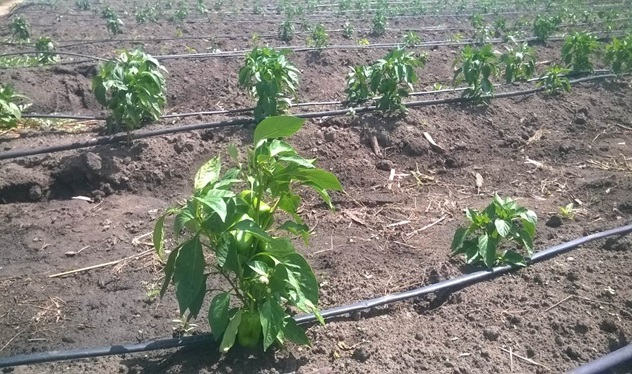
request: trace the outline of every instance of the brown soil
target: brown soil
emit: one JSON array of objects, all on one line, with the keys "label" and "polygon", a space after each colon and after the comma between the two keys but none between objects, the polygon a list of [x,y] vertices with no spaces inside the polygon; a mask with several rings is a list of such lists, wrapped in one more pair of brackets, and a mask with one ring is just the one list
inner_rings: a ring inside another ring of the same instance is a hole
[{"label": "brown soil", "polygon": [[[339,176],[347,194],[335,194],[336,212],[328,212],[316,199],[308,198],[303,209],[314,234],[310,247],[301,249],[314,268],[321,283],[323,309],[431,284],[473,270],[448,257],[451,238],[458,225],[464,223],[462,208],[485,206],[494,192],[514,198],[539,214],[536,248],[542,249],[597,231],[632,222],[632,133],[619,125],[630,126],[632,89],[627,82],[599,82],[576,86],[570,94],[552,98],[542,95],[496,100],[488,107],[440,106],[411,110],[405,119],[385,119],[373,115],[313,120],[291,141],[303,155],[319,158],[319,165]],[[150,249],[147,237],[159,212],[187,196],[197,167],[231,143],[248,144],[251,129],[235,129],[159,137],[134,142],[133,146],[118,145],[25,158],[0,163],[0,243],[0,352],[2,356],[145,341],[171,336],[178,311],[172,293],[159,301],[149,295],[161,281],[162,265],[150,254],[109,266],[64,277],[48,278],[51,274],[126,258]],[[313,347],[296,347],[265,353],[236,351],[222,358],[208,347],[36,365],[6,370],[15,373],[211,373],[507,373],[563,372],[627,344],[632,336],[632,245],[630,237],[593,244],[509,275],[453,292],[398,303],[308,328]],[[248,107],[253,103],[235,83],[240,58],[168,61],[170,112]],[[92,97],[89,84],[95,65],[0,70],[0,81],[9,81],[33,101],[33,111],[100,115],[101,110]],[[347,66],[373,60],[384,54],[383,50],[325,51],[320,54],[295,53],[289,58],[303,71],[300,101],[341,99]],[[74,133],[66,126],[55,131],[29,132],[0,144],[3,150],[50,145],[91,138],[94,127],[84,126]],[[456,48],[429,50],[429,65],[420,72],[425,82],[448,81]],[[72,23],[67,16],[55,24],[56,38],[98,37],[97,31]],[[132,19],[127,20],[128,35],[172,36],[175,25],[135,27]],[[581,202],[576,217],[553,229],[545,222],[571,201]],[[249,30],[276,31],[270,24],[226,25],[223,33],[249,34]],[[89,54],[110,53],[115,45],[97,43],[68,50]],[[181,40],[148,47],[154,53],[184,52]],[[538,46],[539,60],[557,59],[561,45]],[[57,16],[25,8],[24,15],[43,24]],[[427,131],[446,152],[435,152],[425,140],[422,133]],[[376,157],[368,141],[375,134],[385,155]],[[190,34],[212,33],[214,26],[195,25]],[[247,48],[247,41],[234,39],[229,48]],[[530,364],[502,350],[532,359],[542,366]],[[198,319],[199,332],[209,331],[204,318]],[[484,178],[480,192],[475,185],[476,172]],[[94,203],[70,199],[77,196],[93,197]],[[397,170],[394,181],[389,181],[390,168]],[[631,365],[617,371],[629,374]],[[202,122],[200,117],[182,123]]]}]

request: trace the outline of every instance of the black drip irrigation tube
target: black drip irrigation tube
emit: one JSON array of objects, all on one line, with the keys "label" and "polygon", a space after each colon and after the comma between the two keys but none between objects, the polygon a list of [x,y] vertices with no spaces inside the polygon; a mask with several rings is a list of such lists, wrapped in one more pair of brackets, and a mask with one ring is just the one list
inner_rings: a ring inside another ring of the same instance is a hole
[{"label": "black drip irrigation tube", "polygon": [[632,344],[630,344],[625,347],[619,349],[609,354],[574,369],[567,372],[566,374],[585,374],[608,373],[610,368],[614,368],[624,363],[632,361]]},{"label": "black drip irrigation tube", "polygon": [[[110,346],[62,351],[54,351],[0,358],[0,368],[49,362],[114,355],[134,353],[207,344],[214,344],[214,340],[211,334],[200,335],[160,340],[135,344],[122,344]],[[463,288],[474,283],[491,279],[497,276],[518,269],[508,265],[504,265],[488,270],[479,271],[461,276],[442,282],[403,292],[393,294],[321,311],[322,318],[341,317],[352,313],[386,305],[392,303],[443,291],[452,291]],[[529,264],[541,262],[574,249],[584,244],[597,240],[613,236],[622,236],[632,232],[632,224],[623,226],[572,240],[536,253],[530,260]],[[584,366],[588,369],[579,368],[571,374],[597,374],[601,370],[613,367],[630,359],[632,355],[632,350],[629,346]],[[303,325],[318,322],[314,314],[305,314],[293,317],[297,323]]]},{"label": "black drip irrigation tube", "polygon": [[[255,119],[249,118],[188,125],[151,130],[132,132],[128,135],[124,134],[95,138],[84,142],[76,142],[47,147],[14,150],[0,153],[0,160],[4,160],[37,155],[104,145],[170,134],[199,130],[214,129],[253,124]],[[365,113],[378,110],[375,106],[368,106],[320,112],[313,112],[294,114],[295,117],[304,118],[316,118],[346,115],[350,113]],[[404,103],[405,107],[415,107],[461,103],[466,103],[468,99],[462,97],[435,100],[415,101]],[[489,98],[505,98],[528,95],[543,91],[546,87],[540,87],[532,89],[497,94]],[[571,80],[570,85],[589,81],[619,77],[613,73],[604,75],[594,76]]]}]

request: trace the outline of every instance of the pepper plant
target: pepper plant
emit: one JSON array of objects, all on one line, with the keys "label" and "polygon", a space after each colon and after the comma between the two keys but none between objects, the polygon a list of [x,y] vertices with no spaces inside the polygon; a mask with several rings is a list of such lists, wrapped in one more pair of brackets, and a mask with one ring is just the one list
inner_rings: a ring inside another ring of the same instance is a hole
[{"label": "pepper plant", "polygon": [[384,58],[377,61],[371,66],[370,88],[373,93],[379,97],[376,102],[377,109],[386,114],[407,113],[407,109],[402,102],[402,97],[407,97],[413,89],[413,84],[417,82],[418,78],[414,68],[425,66],[426,60],[426,54],[417,55],[413,52],[407,52],[403,49],[397,48],[388,53]]},{"label": "pepper plant", "polygon": [[323,24],[317,24],[313,29],[310,36],[308,37],[307,42],[308,46],[317,48],[321,49],[327,46],[329,42],[329,36]]},{"label": "pepper plant", "polygon": [[516,81],[525,81],[533,77],[535,73],[535,63],[536,61],[533,49],[526,42],[521,45],[513,47],[506,47],[506,52],[500,56],[500,62],[504,67],[504,77],[507,83],[510,83]]},{"label": "pepper plant", "polygon": [[454,66],[460,65],[454,72],[453,79],[455,83],[465,82],[468,86],[463,92],[462,97],[472,100],[475,104],[488,103],[494,92],[494,86],[490,80],[498,74],[498,58],[492,49],[491,45],[486,45],[480,48],[474,48],[470,46],[465,46],[461,52],[461,56],[455,60]]},{"label": "pepper plant", "polygon": [[349,39],[353,36],[354,32],[354,29],[352,25],[347,21],[343,26],[342,30],[342,34],[344,38]]},{"label": "pepper plant", "polygon": [[412,48],[416,46],[417,45],[421,44],[422,40],[420,36],[416,33],[414,31],[410,31],[405,34],[404,39],[404,45],[408,48]]},{"label": "pepper plant", "polygon": [[426,54],[417,55],[413,52],[407,52],[400,47],[390,52],[382,59],[378,60],[370,66],[361,66],[354,68],[347,76],[347,82],[346,91],[348,105],[360,104],[372,98],[377,96],[375,104],[378,110],[387,115],[399,113],[404,114],[408,111],[402,102],[402,98],[408,96],[418,78],[414,68],[425,66],[426,60]]},{"label": "pepper plant", "polygon": [[85,11],[90,10],[91,6],[90,0],[76,0],[75,2],[75,6],[80,10],[81,10]]},{"label": "pepper plant", "polygon": [[18,104],[20,100],[27,98],[16,93],[14,89],[10,84],[5,86],[0,86],[0,129],[6,129],[15,127],[22,114],[22,107]]},{"label": "pepper plant", "polygon": [[9,24],[9,28],[11,32],[13,39],[14,40],[22,42],[28,42],[31,35],[30,25],[26,19],[21,16],[16,16]]},{"label": "pepper plant", "polygon": [[[304,119],[282,116],[267,118],[256,127],[254,135],[254,146],[247,150],[247,163],[221,173],[221,158],[215,157],[200,168],[195,177],[193,196],[189,198],[184,206],[170,209],[157,220],[153,236],[155,248],[159,256],[165,257],[165,242],[164,225],[166,216],[175,216],[173,231],[176,239],[182,239],[181,232],[186,232],[186,239],[172,249],[165,266],[165,279],[160,294],[164,295],[170,283],[174,284],[181,317],[186,322],[198,315],[206,295],[212,291],[206,286],[209,275],[216,274],[226,282],[228,290],[218,292],[214,290],[208,313],[208,320],[214,337],[220,344],[220,351],[226,353],[236,342],[251,349],[259,345],[265,350],[275,343],[280,344],[289,341],[299,344],[310,344],[307,336],[290,315],[291,309],[313,314],[324,324],[317,308],[319,296],[318,283],[307,261],[296,250],[288,235],[298,235],[308,244],[309,230],[297,213],[302,199],[295,190],[299,187],[308,187],[316,191],[327,204],[332,207],[329,190],[341,190],[341,185],[333,174],[315,167],[314,160],[304,159],[283,139],[296,133],[304,123]],[[240,159],[235,147],[228,150],[234,160]],[[290,219],[279,224],[280,212]]]},{"label": "pepper plant", "polygon": [[280,40],[287,42],[292,40],[294,36],[295,31],[295,27],[291,20],[287,19],[280,25],[278,34]]},{"label": "pepper plant", "polygon": [[102,16],[106,21],[106,27],[109,32],[113,35],[122,34],[122,27],[124,24],[122,20],[118,16],[111,8],[107,7],[102,11]]},{"label": "pepper plant", "polygon": [[544,87],[547,93],[552,94],[557,94],[563,91],[566,92],[570,92],[571,86],[569,81],[566,75],[571,71],[569,69],[557,64],[554,64],[548,68],[537,83],[537,87]]},{"label": "pepper plant", "polygon": [[[482,211],[467,209],[465,214],[470,223],[468,227],[460,227],[456,230],[451,247],[453,256],[463,254],[468,264],[482,264],[489,268],[502,264],[509,264],[519,266],[526,266],[526,259],[533,255],[533,238],[536,231],[537,217],[534,212],[518,205],[512,198],[502,198],[495,194],[492,202]],[[511,245],[513,249],[505,249]]]},{"label": "pepper plant", "polygon": [[54,53],[55,51],[55,45],[53,41],[50,37],[41,37],[37,39],[35,44],[35,48],[38,52],[37,57],[39,64],[47,64],[52,63],[58,60],[58,55]]},{"label": "pepper plant", "polygon": [[596,38],[591,34],[583,32],[575,32],[567,37],[562,48],[562,58],[565,64],[573,73],[592,73],[594,70],[590,57],[596,52],[598,46]]},{"label": "pepper plant", "polygon": [[137,49],[131,52],[124,51],[115,59],[100,65],[97,75],[92,79],[92,89],[98,102],[112,111],[107,121],[107,129],[110,134],[125,130],[129,132],[140,127],[146,122],[159,119],[166,104],[166,85],[163,73],[167,70],[154,58]]},{"label": "pepper plant", "polygon": [[291,106],[291,99],[295,97],[299,81],[299,70],[290,63],[286,58],[288,50],[277,51],[271,48],[265,47],[261,48],[256,47],[246,55],[244,65],[239,72],[239,84],[249,90],[252,95],[258,99],[254,112],[255,121],[259,122],[265,118],[279,114]]},{"label": "pepper plant", "polygon": [[381,36],[385,34],[387,25],[386,16],[385,16],[383,11],[379,10],[375,13],[375,14],[372,20],[371,30],[370,33],[376,36]]},{"label": "pepper plant", "polygon": [[612,71],[616,74],[620,74],[630,72],[632,71],[632,34],[629,34],[621,39],[615,38],[605,47],[605,60],[611,67]]},{"label": "pepper plant", "polygon": [[557,17],[545,17],[538,15],[535,19],[533,25],[533,33],[537,40],[541,42],[547,42],[557,28],[561,23],[561,18],[556,16]]}]

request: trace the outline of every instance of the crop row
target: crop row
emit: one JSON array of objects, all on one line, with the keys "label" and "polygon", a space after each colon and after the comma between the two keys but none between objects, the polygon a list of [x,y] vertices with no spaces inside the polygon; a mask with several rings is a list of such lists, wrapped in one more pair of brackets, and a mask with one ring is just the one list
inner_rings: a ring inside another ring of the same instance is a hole
[{"label": "crop row", "polygon": [[[111,133],[136,129],[146,123],[160,118],[166,105],[166,82],[164,76],[165,70],[156,58],[137,50],[124,53],[114,59],[101,64],[92,84],[92,89],[98,102],[111,111],[107,121],[107,131]],[[417,70],[424,66],[427,58],[424,53],[411,52],[399,47],[389,52],[385,57],[367,65],[356,66],[348,73],[345,93],[347,106],[355,106],[373,103],[384,115],[405,114],[407,110],[402,101],[413,93],[413,85],[418,83]],[[495,51],[489,43],[480,47],[465,46],[454,62],[454,75],[452,79],[455,85],[465,84],[461,95],[475,104],[487,104],[494,94],[494,81],[500,79],[507,83],[528,81],[536,75],[536,58],[534,50],[526,43],[514,43],[503,52]],[[280,51],[266,47],[256,47],[246,55],[244,63],[239,72],[239,84],[257,101],[254,111],[256,122],[286,112],[296,97],[300,73],[287,58],[288,51]],[[620,39],[615,38],[608,44],[601,43],[591,34],[579,32],[567,37],[562,48],[561,62],[553,64],[542,73],[536,83],[552,94],[570,90],[568,75],[592,73],[594,69],[594,59],[601,54],[614,73],[621,74],[632,71],[632,34]],[[5,128],[17,126],[25,98],[14,92],[10,86],[4,86],[0,94],[0,124]],[[39,57],[56,58],[52,52]],[[443,86],[436,84],[433,90],[442,90]]]}]

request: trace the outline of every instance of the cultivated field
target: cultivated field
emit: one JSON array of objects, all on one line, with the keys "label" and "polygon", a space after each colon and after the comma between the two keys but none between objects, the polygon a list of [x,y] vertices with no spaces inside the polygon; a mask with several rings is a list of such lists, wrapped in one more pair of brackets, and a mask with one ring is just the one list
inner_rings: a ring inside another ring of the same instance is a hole
[{"label": "cultivated field", "polygon": [[[507,257],[450,257],[456,229],[467,224],[464,209],[483,209],[499,194],[538,214],[533,246],[535,252],[596,232],[632,224],[632,39],[629,1],[393,0],[208,1],[26,0],[0,19],[0,89],[11,86],[18,96],[0,94],[0,358],[40,352],[135,343],[210,332],[208,312],[214,294],[231,286],[213,266],[203,267],[206,293],[198,317],[184,323],[173,286],[160,298],[168,254],[178,245],[169,228],[163,257],[154,251],[154,225],[166,209],[191,199],[197,170],[215,155],[231,166],[232,143],[244,161],[255,136],[253,119],[281,113],[308,118],[303,127],[286,141],[304,158],[336,176],[344,191],[330,191],[333,210],[313,191],[300,187],[302,202],[297,212],[312,233],[308,246],[300,238],[292,242],[312,268],[319,286],[321,310],[417,288],[511,261]],[[599,241],[484,282],[375,307],[304,326],[312,346],[289,343],[264,350],[237,347],[222,355],[214,342],[184,348],[14,367],[4,373],[473,373],[562,373],[629,344],[632,333],[632,239],[623,235]],[[137,96],[103,106],[93,79],[124,50],[141,50],[163,67],[164,87],[156,74]],[[287,49],[285,60],[299,71],[280,84],[271,108],[262,106],[260,85],[251,93],[240,72],[253,48],[269,51],[275,64],[283,59],[272,52]],[[529,240],[521,236],[501,246],[528,255]],[[205,250],[209,265],[220,255]],[[295,306],[280,313],[303,314]],[[612,372],[631,373],[630,364]],[[528,224],[523,218],[515,227],[522,231]]]}]

